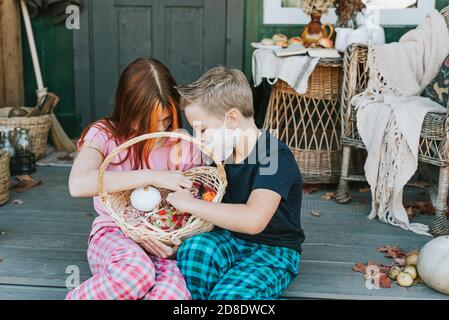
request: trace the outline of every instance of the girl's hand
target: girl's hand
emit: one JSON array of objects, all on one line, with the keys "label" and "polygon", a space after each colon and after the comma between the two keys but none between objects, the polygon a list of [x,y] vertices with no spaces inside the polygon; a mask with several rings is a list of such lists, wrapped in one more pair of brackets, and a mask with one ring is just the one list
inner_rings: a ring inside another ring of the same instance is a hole
[{"label": "girl's hand", "polygon": [[177,191],[185,189],[191,189],[193,184],[191,180],[184,176],[181,171],[157,171],[153,170],[155,171],[151,171],[151,185],[157,188],[167,189],[171,191]]},{"label": "girl's hand", "polygon": [[178,210],[182,212],[188,212],[189,210],[189,204],[194,198],[192,194],[189,191],[185,190],[181,190],[173,193],[170,193],[167,197],[167,201]]},{"label": "girl's hand", "polygon": [[176,256],[177,248],[172,248],[155,239],[146,239],[141,242],[141,244],[145,246],[146,251],[154,256],[155,256],[162,259],[174,259]]}]

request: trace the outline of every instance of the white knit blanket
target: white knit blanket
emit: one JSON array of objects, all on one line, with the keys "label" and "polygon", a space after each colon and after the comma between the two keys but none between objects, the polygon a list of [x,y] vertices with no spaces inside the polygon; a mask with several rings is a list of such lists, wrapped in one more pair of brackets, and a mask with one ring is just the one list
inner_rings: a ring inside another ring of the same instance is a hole
[{"label": "white knit blanket", "polygon": [[398,43],[372,46],[369,50],[368,61],[370,71],[368,89],[352,99],[352,103],[357,109],[357,126],[368,153],[365,169],[366,177],[371,187],[373,201],[370,219],[379,218],[379,220],[419,234],[429,235],[427,226],[410,222],[402,201],[404,187],[417,170],[420,134],[425,116],[429,112],[446,112],[445,108],[427,98],[419,97],[420,93],[437,74],[443,61],[449,53],[449,33],[443,17],[435,10],[429,14],[424,23],[403,36]]},{"label": "white knit blanket", "polygon": [[262,49],[256,49],[253,54],[252,65],[254,85],[257,86],[261,84],[264,78],[266,78],[271,86],[280,79],[286,82],[300,94],[304,94],[307,90],[309,77],[313,72],[320,59],[318,58],[312,58],[305,56],[277,57],[272,50]]}]

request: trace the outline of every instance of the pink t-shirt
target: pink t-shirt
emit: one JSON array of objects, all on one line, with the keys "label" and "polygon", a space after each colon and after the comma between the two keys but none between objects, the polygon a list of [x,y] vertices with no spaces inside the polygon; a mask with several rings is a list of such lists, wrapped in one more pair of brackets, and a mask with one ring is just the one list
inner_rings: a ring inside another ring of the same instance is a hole
[{"label": "pink t-shirt", "polygon": [[[197,166],[201,165],[201,151],[190,143],[183,140],[179,142],[180,148],[173,150],[174,146],[179,143],[167,140],[167,142],[161,147],[153,150],[150,155],[150,169],[155,170],[179,170],[184,171]],[[114,149],[125,141],[118,143],[111,137],[107,133],[104,129],[104,125],[98,123],[89,129],[84,139],[85,145],[89,140],[102,147],[101,151],[104,157],[111,153]],[[117,226],[104,207],[99,197],[93,197],[93,204],[98,216],[93,223],[91,232],[91,236],[95,234],[101,228],[107,226]],[[132,151],[130,157],[121,164],[113,165],[121,161],[127,157],[127,149],[117,155],[107,167],[106,171],[133,171],[132,160]],[[178,157],[172,155],[172,151],[178,151]],[[77,141],[79,147],[81,141]]]}]

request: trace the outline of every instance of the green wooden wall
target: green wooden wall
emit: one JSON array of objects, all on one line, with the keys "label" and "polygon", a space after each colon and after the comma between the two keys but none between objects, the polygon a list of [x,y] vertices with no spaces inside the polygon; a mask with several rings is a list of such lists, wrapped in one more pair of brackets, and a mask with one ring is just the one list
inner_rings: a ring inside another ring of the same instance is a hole
[{"label": "green wooden wall", "polygon": [[[73,31],[66,29],[64,24],[55,26],[51,24],[51,17],[43,16],[32,21],[45,84],[50,90],[61,97],[61,101],[56,113],[63,126],[71,137],[76,137],[80,132],[80,119],[76,116],[75,104],[73,54],[73,47],[72,43]],[[251,74],[251,57],[253,51],[249,43],[280,32],[290,36],[300,34],[301,26],[284,25],[280,26],[263,25],[263,0],[245,0],[245,31],[244,70],[249,78]],[[25,94],[26,105],[31,106],[35,104],[35,94],[36,84],[27,42],[23,34]],[[387,28],[387,41],[397,41],[411,27]],[[441,9],[449,4],[449,0],[437,0],[437,7]]]},{"label": "green wooden wall", "polygon": [[[42,16],[32,20],[32,23],[45,86],[52,92],[56,94],[61,98],[60,103],[55,111],[58,118],[68,134],[72,137],[76,137],[80,132],[80,123],[75,111],[74,69],[73,56],[72,31],[67,29],[64,24],[58,25],[53,25],[49,16]],[[25,100],[26,106],[33,106],[36,102],[36,82],[28,44],[26,36],[22,31],[22,39],[24,71]]]}]

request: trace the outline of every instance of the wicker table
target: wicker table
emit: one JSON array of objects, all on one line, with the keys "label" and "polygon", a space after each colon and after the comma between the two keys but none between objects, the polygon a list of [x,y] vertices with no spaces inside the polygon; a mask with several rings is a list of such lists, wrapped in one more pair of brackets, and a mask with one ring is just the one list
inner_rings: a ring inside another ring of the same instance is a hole
[{"label": "wicker table", "polygon": [[340,134],[341,130],[340,109],[340,95],[343,78],[342,59],[321,59],[319,63],[309,79],[308,88],[306,94],[299,94],[287,84],[280,80],[273,86],[268,108],[264,124],[264,128],[269,130],[276,136],[290,147],[301,170],[304,183],[338,183],[341,167]]}]

